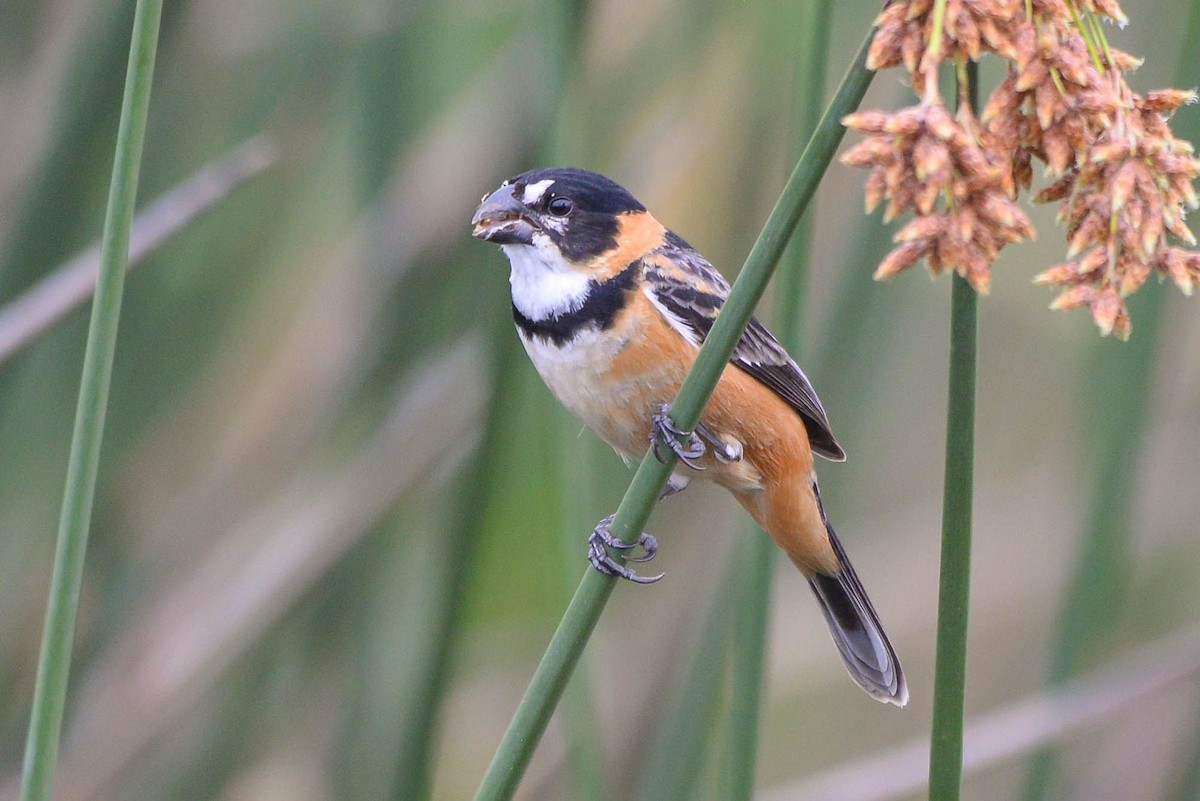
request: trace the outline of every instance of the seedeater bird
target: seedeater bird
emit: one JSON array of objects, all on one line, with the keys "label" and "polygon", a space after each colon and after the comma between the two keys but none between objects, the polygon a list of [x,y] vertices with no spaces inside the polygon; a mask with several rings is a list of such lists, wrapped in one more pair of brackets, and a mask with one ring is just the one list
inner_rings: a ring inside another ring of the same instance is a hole
[{"label": "seedeater bird", "polygon": [[[874,698],[903,707],[908,699],[907,685],[898,658],[822,507],[814,471],[814,453],[837,462],[845,458],[821,404],[803,372],[759,320],[751,319],[693,433],[676,430],[666,413],[731,289],[723,277],[681,237],[664,227],[625,188],[598,174],[574,168],[545,168],[519,174],[485,197],[472,219],[474,237],[500,245],[510,261],[512,310],[519,336],[538,373],[558,400],[632,465],[650,448],[669,447],[680,457],[663,496],[682,490],[693,477],[707,478],[728,489],[808,579],[851,677]],[[608,533],[611,516],[600,523],[589,540],[589,559],[599,571],[646,584],[662,576],[643,577],[614,559],[606,548],[625,551],[640,544],[645,552],[629,561],[648,561],[658,548],[655,539],[644,533],[638,543],[625,544]]]}]

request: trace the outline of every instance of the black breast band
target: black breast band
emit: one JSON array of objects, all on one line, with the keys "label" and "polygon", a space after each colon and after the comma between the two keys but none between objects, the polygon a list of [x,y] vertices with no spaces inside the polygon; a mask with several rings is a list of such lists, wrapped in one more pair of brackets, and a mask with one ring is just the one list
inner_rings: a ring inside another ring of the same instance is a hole
[{"label": "black breast band", "polygon": [[514,304],[512,308],[514,319],[519,329],[528,337],[537,337],[561,346],[568,342],[584,327],[592,326],[598,330],[606,330],[612,326],[618,313],[626,304],[626,295],[633,287],[640,261],[633,261],[620,273],[602,282],[589,281],[589,290],[583,303],[578,309],[559,315],[536,321],[529,319]]}]

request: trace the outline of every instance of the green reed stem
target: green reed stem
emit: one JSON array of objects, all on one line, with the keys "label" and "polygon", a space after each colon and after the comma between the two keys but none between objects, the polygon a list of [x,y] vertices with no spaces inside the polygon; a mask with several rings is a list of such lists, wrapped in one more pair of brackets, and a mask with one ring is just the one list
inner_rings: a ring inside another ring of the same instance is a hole
[{"label": "green reed stem", "polygon": [[136,10],[108,204],[102,239],[100,273],[93,302],[49,596],[23,768],[21,801],[46,801],[51,793],[68,682],[74,632],[114,356],[141,156],[143,146],[162,5],[162,0],[138,0]]},{"label": "green reed stem", "polygon": [[461,635],[462,599],[466,592],[470,565],[477,547],[478,533],[483,527],[487,493],[492,487],[502,459],[502,418],[519,397],[521,349],[511,337],[501,337],[511,328],[508,319],[494,319],[487,326],[495,338],[492,350],[490,392],[479,446],[460,480],[465,501],[446,534],[444,562],[430,566],[441,573],[436,583],[438,591],[426,624],[437,635],[430,637],[432,646],[424,661],[423,672],[399,741],[405,744],[398,757],[390,797],[399,801],[430,798],[440,711],[452,678],[454,660]]},{"label": "green reed stem", "polygon": [[[744,265],[725,304],[673,404],[671,418],[683,430],[693,430],[800,217],[834,155],[844,133],[839,119],[857,108],[873,76],[864,66],[871,36],[868,36],[795,168]],[[511,798],[571,674],[617,580],[588,568],[558,627],[477,792],[476,801],[492,801]],[[664,464],[647,452],[617,510],[610,533],[627,543],[633,541],[642,529],[674,466],[673,459]]]},{"label": "green reed stem", "polygon": [[[751,525],[741,546],[740,580],[737,584],[731,634],[732,680],[726,748],[728,756],[727,796],[732,801],[749,801],[753,794],[769,612],[769,601],[777,550],[767,534],[757,526]],[[802,99],[797,129],[807,139],[818,125],[823,105],[832,3],[827,0],[812,0],[800,5],[799,27],[803,33],[801,75],[797,92]],[[811,248],[812,215],[804,215],[798,223],[777,281],[774,316],[776,335],[794,358],[800,359],[803,309],[808,287],[808,259]]]},{"label": "green reed stem", "polygon": [[976,351],[976,294],[966,281],[956,274],[953,278],[949,393],[944,486],[940,589],[939,594],[932,744],[930,759],[930,801],[949,801],[959,798],[961,777],[972,512]]},{"label": "green reed stem", "polygon": [[[930,801],[958,801],[961,789],[964,708],[972,520],[976,371],[977,295],[965,279],[955,273],[952,280],[951,332],[940,577],[929,795]],[[978,69],[972,62],[964,71],[971,107],[977,108]]]},{"label": "green reed stem", "polygon": [[733,800],[751,798],[753,793],[758,736],[759,711],[762,692],[770,593],[777,550],[770,538],[760,527],[752,526],[740,548],[738,570],[739,580],[735,588],[733,618],[730,634],[732,677],[726,747],[728,792],[723,796]]}]

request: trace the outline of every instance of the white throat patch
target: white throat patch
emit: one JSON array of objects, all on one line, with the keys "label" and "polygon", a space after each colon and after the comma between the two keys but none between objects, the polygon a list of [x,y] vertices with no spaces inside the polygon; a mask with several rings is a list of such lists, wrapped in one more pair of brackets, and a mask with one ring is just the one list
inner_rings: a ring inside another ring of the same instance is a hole
[{"label": "white throat patch", "polygon": [[547,235],[539,232],[533,235],[533,245],[503,245],[502,249],[509,259],[511,267],[510,280],[513,303],[524,316],[533,321],[540,321],[579,309],[589,294],[589,277],[566,262]]}]

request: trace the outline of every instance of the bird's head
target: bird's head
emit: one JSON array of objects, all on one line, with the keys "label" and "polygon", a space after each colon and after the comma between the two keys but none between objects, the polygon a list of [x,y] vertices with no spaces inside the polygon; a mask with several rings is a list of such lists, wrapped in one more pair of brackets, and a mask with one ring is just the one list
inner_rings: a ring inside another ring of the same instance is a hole
[{"label": "bird's head", "polygon": [[557,255],[566,263],[580,270],[597,264],[597,260],[622,248],[633,229],[645,227],[645,219],[651,220],[644,206],[619,184],[598,174],[576,168],[541,168],[524,173],[508,180],[483,199],[472,220],[474,237],[504,246],[511,258],[515,249],[525,246]]}]

